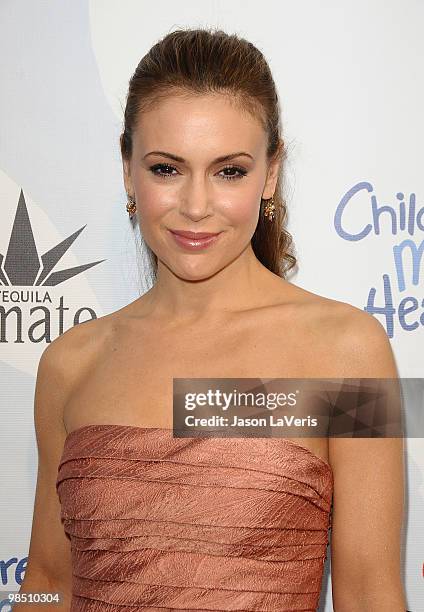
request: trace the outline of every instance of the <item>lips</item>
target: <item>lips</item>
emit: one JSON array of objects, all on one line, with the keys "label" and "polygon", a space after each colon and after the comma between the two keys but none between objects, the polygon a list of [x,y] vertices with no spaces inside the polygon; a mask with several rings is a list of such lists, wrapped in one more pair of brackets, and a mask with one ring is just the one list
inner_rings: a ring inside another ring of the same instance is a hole
[{"label": "lips", "polygon": [[200,232],[196,232],[180,230],[173,230],[171,229],[170,231],[175,234],[187,238],[195,240],[212,237],[218,235],[219,232],[217,233]]},{"label": "lips", "polygon": [[220,237],[223,232],[216,233],[204,232],[194,232],[183,230],[168,230],[169,234],[177,245],[187,251],[192,252],[202,251],[211,247],[219,241]]}]

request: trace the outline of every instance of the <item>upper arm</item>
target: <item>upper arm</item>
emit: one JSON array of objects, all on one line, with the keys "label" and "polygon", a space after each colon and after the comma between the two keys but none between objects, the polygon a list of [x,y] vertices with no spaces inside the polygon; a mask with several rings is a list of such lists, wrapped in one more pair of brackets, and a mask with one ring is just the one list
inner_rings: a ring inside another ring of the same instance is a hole
[{"label": "upper arm", "polygon": [[68,349],[73,336],[77,331],[72,328],[46,347],[39,360],[34,397],[34,422],[38,453],[38,468],[32,527],[27,567],[25,577],[38,576],[48,579],[50,583],[70,588],[71,576],[71,558],[70,543],[64,531],[60,516],[61,508],[55,486],[59,462],[62,454],[66,433],[63,421],[63,406],[70,388],[75,367],[69,362]]},{"label": "upper arm", "polygon": [[[333,601],[337,610],[383,609],[400,611],[405,609],[400,576],[401,546],[404,494],[404,452],[403,437],[391,438],[329,438],[329,457],[334,476],[333,513],[331,540],[331,562]],[[346,319],[343,331],[336,342],[336,352],[343,369],[341,376],[351,378],[398,378],[395,361],[388,337],[382,325],[373,316],[356,310]],[[355,600],[349,599],[356,590]],[[351,607],[354,600],[359,608]]]}]

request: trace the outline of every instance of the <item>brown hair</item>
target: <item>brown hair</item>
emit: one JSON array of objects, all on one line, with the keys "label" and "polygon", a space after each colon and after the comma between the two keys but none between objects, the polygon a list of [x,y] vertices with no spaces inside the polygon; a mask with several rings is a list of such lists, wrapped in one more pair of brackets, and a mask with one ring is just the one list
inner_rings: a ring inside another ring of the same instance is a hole
[{"label": "brown hair", "polygon": [[[286,204],[282,191],[282,168],[287,155],[285,144],[281,137],[279,104],[275,84],[268,64],[262,53],[250,42],[234,34],[230,35],[221,30],[199,29],[177,29],[158,41],[141,60],[130,80],[124,116],[124,130],[120,137],[120,146],[123,159],[130,160],[132,153],[132,135],[135,130],[139,113],[150,109],[164,97],[169,95],[171,90],[177,94],[197,94],[216,93],[227,95],[230,100],[236,100],[240,108],[249,112],[261,121],[268,135],[267,157],[269,162],[274,156],[281,156],[281,167],[274,195],[275,217],[272,222],[263,217],[263,207],[266,201],[262,200],[258,223],[251,241],[253,251],[260,262],[277,275],[285,277],[288,271],[296,265],[296,258],[291,251],[292,237],[284,227],[287,214]],[[157,269],[157,256],[149,250],[155,277]]]}]

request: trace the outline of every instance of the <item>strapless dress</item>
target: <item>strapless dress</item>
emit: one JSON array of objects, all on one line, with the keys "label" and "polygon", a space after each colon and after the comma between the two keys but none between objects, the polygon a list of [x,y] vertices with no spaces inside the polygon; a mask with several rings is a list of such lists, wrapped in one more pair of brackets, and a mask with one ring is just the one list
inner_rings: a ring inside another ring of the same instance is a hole
[{"label": "strapless dress", "polygon": [[134,612],[141,610],[160,612],[253,611],[258,612],[317,611],[331,525],[333,474],[330,464],[296,442],[283,438],[173,438],[172,429],[144,428],[130,425],[94,424],[80,427],[67,435],[58,469],[56,488],[61,506],[61,520],[71,545],[73,583],[70,612]]}]

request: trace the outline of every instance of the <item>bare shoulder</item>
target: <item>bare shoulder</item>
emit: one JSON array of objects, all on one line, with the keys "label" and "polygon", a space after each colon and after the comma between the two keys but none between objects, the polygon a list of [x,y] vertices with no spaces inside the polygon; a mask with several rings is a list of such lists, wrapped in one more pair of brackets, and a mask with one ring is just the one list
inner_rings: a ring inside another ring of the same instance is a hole
[{"label": "bare shoulder", "polygon": [[329,323],[333,329],[332,342],[334,347],[333,354],[340,369],[340,376],[356,378],[394,378],[398,377],[396,362],[389,338],[384,327],[378,319],[369,313],[352,305],[337,301],[329,318]]},{"label": "bare shoulder", "polygon": [[326,347],[326,355],[331,368],[331,376],[338,377],[391,377],[397,377],[397,370],[394,356],[388,336],[384,327],[378,319],[369,313],[351,304],[321,296],[302,289],[300,305],[300,321],[303,326],[321,347]]},{"label": "bare shoulder", "polygon": [[49,371],[49,378],[60,381],[60,387],[63,392],[63,404],[66,404],[67,399],[71,396],[72,392],[86,377],[90,375],[98,364],[99,359],[109,356],[111,347],[118,336],[124,336],[140,302],[140,297],[133,302],[115,311],[94,319],[82,322],[68,329],[62,334],[54,339],[45,349],[40,360],[40,368]]},{"label": "bare shoulder", "polygon": [[113,327],[113,317],[107,316],[80,323],[68,329],[49,344],[41,355],[39,369],[49,369],[50,379],[54,378],[59,384],[65,398],[73,387],[90,366],[105,340],[110,334]]}]

